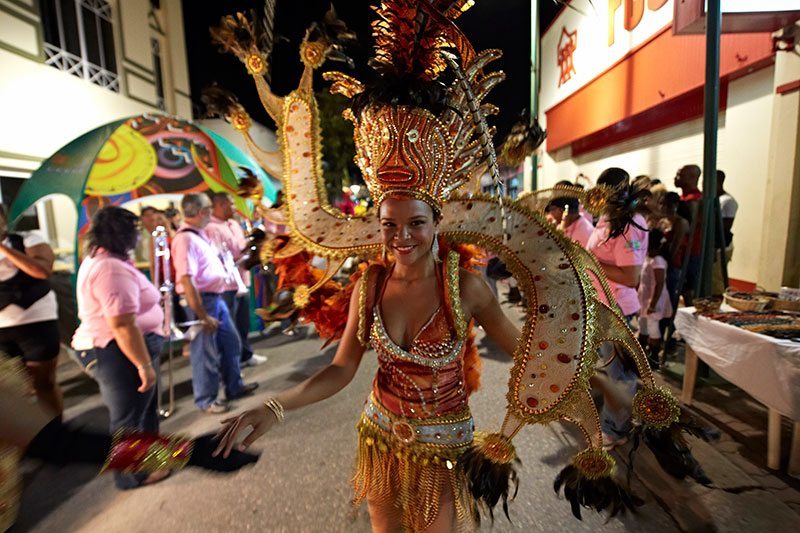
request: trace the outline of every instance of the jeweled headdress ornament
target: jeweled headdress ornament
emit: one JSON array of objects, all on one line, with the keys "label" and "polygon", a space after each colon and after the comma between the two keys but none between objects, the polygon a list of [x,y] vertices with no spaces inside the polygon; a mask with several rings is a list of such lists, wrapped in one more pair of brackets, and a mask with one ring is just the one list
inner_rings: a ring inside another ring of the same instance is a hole
[{"label": "jeweled headdress ornament", "polygon": [[[563,485],[577,517],[581,505],[614,513],[632,503],[610,478],[615,461],[603,450],[599,416],[590,392],[589,379],[594,372],[600,343],[615,342],[636,367],[643,385],[634,399],[634,418],[648,436],[643,440],[661,453],[668,450],[680,458],[674,464],[694,464],[685,446],[660,445],[673,438],[680,410],[669,392],[656,386],[645,355],[615,304],[607,305],[592,284],[592,278],[599,280],[606,301],[615,302],[599,263],[587,251],[565,237],[525,203],[498,196],[459,194],[459,188],[487,169],[496,176],[494,150],[484,116],[498,111],[482,100],[503,77],[502,73],[484,73],[487,64],[501,56],[499,50],[476,52],[452,21],[472,2],[465,0],[386,0],[375,7],[377,18],[372,27],[377,49],[371,62],[378,79],[367,84],[340,72],[326,73],[332,91],[354,99],[346,115],[353,122],[358,164],[376,204],[393,195],[423,199],[442,213],[438,234],[450,243],[469,243],[491,251],[501,258],[528,298],[528,308],[509,381],[507,410],[500,431],[476,439],[476,447],[458,462],[473,480],[472,495],[493,505],[510,493],[515,452],[510,440],[527,424],[566,420],[579,426],[589,445],[558,475],[557,488]],[[327,270],[310,290],[323,286],[350,255],[374,259],[382,249],[375,209],[362,216],[347,216],[329,204],[322,176],[319,119],[312,88],[313,73],[339,45],[329,31],[307,34],[300,50],[305,69],[297,89],[284,97],[275,96],[264,77],[269,59],[248,19],[228,17],[214,33],[215,40],[239,57],[253,77],[263,105],[278,126],[280,154],[264,152],[251,141],[245,128],[240,129],[256,157],[272,169],[276,159],[281,160],[285,205],[264,215],[286,225],[290,237],[279,253],[286,257],[305,251],[327,258]],[[241,110],[233,103],[219,114],[240,119]],[[529,130],[542,140],[545,134],[533,126]],[[596,200],[599,208],[608,191],[602,191]]]}]

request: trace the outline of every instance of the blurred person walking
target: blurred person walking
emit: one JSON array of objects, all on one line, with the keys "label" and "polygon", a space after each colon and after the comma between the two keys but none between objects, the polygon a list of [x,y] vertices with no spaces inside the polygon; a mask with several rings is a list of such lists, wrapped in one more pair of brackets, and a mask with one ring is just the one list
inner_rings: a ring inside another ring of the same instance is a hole
[{"label": "blurred person walking", "polygon": [[57,361],[60,348],[60,339],[57,321],[58,309],[56,296],[47,280],[52,273],[55,256],[53,250],[41,237],[34,233],[9,233],[5,211],[0,207],[0,351],[10,356],[22,358],[33,385],[38,401],[60,416],[63,410],[62,394],[56,380]]}]

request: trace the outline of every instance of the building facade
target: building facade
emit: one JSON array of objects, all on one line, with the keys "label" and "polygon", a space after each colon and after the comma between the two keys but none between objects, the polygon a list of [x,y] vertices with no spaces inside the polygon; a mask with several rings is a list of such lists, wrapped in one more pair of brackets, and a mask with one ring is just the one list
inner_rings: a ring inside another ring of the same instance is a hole
[{"label": "building facade", "polygon": [[[20,185],[42,161],[71,140],[92,129],[121,118],[148,112],[165,112],[191,119],[192,111],[181,0],[5,0],[0,0],[0,115],[0,193],[7,208]],[[53,246],[66,251],[72,248],[75,234],[76,212],[69,200],[56,196],[38,204],[24,222],[25,228],[37,228],[48,238]]]},{"label": "building facade", "polygon": [[[606,168],[618,165],[634,176],[645,175],[659,179],[672,189],[675,172],[685,164],[703,165],[703,98],[705,67],[705,35],[674,35],[673,30],[674,0],[652,0],[638,2],[573,0],[540,35],[540,120],[549,132],[539,160],[538,187],[546,188],[563,179],[574,181],[580,173],[594,180]],[[725,187],[739,202],[739,211],[733,228],[735,253],[729,271],[732,282],[744,287],[762,286],[771,289],[800,283],[800,249],[792,237],[800,228],[800,172],[798,141],[800,90],[800,55],[779,49],[771,32],[722,34],[720,68],[721,84],[717,167],[727,173]]]}]

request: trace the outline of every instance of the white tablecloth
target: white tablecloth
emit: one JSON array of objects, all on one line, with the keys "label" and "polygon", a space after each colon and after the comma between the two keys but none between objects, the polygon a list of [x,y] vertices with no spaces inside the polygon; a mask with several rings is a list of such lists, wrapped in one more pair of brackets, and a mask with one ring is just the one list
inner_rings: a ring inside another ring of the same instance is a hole
[{"label": "white tablecloth", "polygon": [[695,316],[693,307],[678,309],[675,320],[676,330],[697,355],[721,376],[746,392],[765,405],[796,421],[800,421],[800,343],[782,340],[752,332],[701,316]]}]

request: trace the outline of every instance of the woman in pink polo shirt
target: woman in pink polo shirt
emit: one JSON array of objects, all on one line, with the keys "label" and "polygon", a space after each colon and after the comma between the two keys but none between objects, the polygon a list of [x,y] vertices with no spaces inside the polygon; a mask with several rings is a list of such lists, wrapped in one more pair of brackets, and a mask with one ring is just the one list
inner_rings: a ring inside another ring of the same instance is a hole
[{"label": "woman in pink polo shirt", "polygon": [[[73,346],[90,343],[95,352],[97,362],[96,375],[101,394],[110,414],[110,430],[112,434],[120,428],[156,433],[159,428],[156,397],[158,358],[164,342],[164,318],[158,291],[141,272],[135,268],[128,255],[135,248],[139,234],[137,215],[119,207],[105,207],[95,214],[88,237],[88,255],[79,268],[77,279],[77,294],[78,314],[81,322],[73,340]],[[161,471],[148,475],[115,473],[115,481],[118,488],[124,490],[155,482],[167,476],[168,472]]]},{"label": "woman in pink polo shirt", "polygon": [[[641,309],[637,290],[643,265],[647,256],[648,242],[647,222],[643,214],[643,195],[630,187],[630,178],[627,172],[620,168],[612,167],[602,172],[597,181],[597,185],[606,185],[614,190],[613,201],[615,213],[602,215],[587,243],[587,249],[594,254],[607,277],[609,286],[616,302],[606,302],[611,305],[618,304],[629,325]],[[628,397],[627,401],[612,403],[607,396],[601,411],[601,423],[605,442],[612,445],[626,439],[631,427],[630,401],[636,389],[637,375],[629,360],[621,354],[612,357],[613,351],[611,346],[607,344],[600,348],[601,357],[609,363],[603,367],[605,374],[616,386],[618,393]],[[593,279],[601,299],[604,294],[597,280]]]}]

